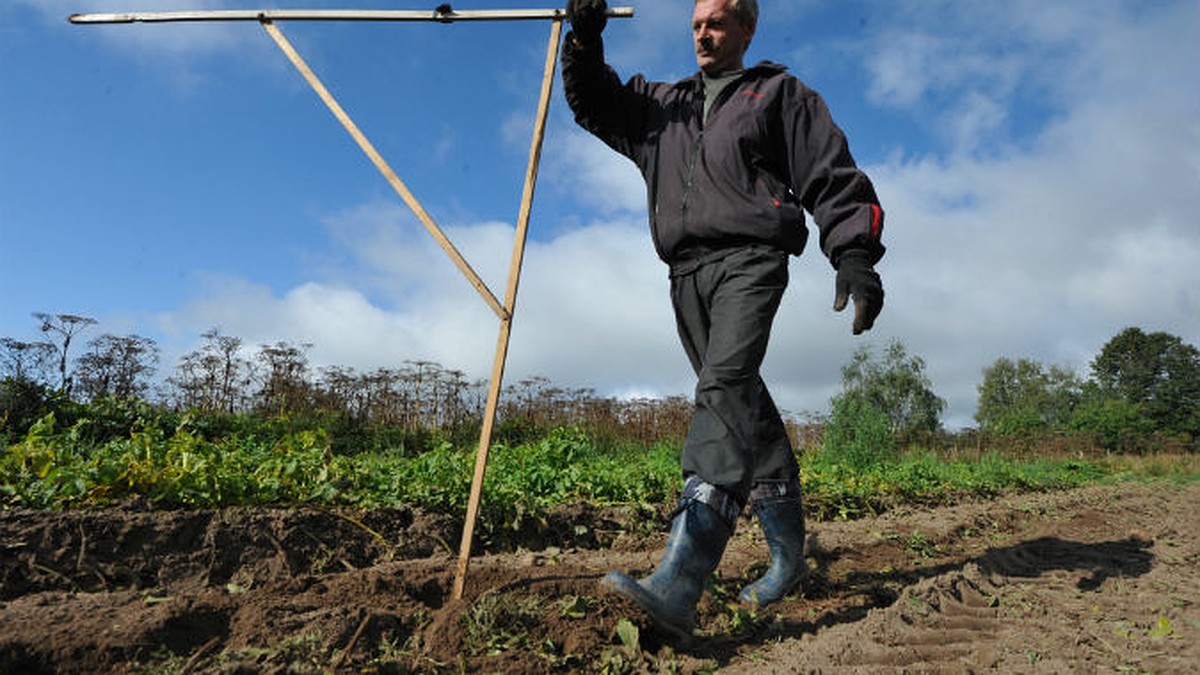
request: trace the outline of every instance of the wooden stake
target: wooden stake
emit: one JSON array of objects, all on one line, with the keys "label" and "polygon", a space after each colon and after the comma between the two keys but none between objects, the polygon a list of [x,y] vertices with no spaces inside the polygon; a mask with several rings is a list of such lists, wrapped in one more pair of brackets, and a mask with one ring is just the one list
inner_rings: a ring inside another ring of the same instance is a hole
[{"label": "wooden stake", "polygon": [[462,599],[469,562],[474,530],[481,499],[488,455],[505,366],[531,211],[548,113],[558,50],[561,39],[562,20],[554,20],[551,32],[525,182],[505,299],[507,315],[501,322],[488,398],[474,470],[474,475],[462,537],[452,598]]}]

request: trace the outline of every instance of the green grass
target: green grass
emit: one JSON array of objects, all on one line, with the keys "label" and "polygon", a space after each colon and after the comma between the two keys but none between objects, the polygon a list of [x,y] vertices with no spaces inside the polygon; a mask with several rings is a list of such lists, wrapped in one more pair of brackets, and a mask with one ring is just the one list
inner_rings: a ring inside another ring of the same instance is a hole
[{"label": "green grass", "polygon": [[[0,505],[40,508],[91,507],[138,496],[161,508],[216,508],[229,506],[314,504],[365,508],[405,504],[454,515],[465,514],[476,449],[443,442],[418,455],[401,449],[344,455],[334,453],[328,435],[320,429],[291,430],[268,436],[252,429],[212,439],[182,421],[171,433],[152,425],[123,437],[97,443],[80,436],[78,426],[60,430],[51,414],[36,424],[22,440],[5,448],[0,458]],[[988,498],[1005,492],[1055,490],[1097,483],[1137,480],[1194,482],[1200,479],[1200,457],[1193,455],[1012,459],[992,453],[966,461],[918,451],[852,468],[819,451],[800,460],[807,508],[817,520],[857,518],[879,513],[900,504],[944,504],[970,497]],[[481,525],[483,532],[519,529],[554,505],[573,503],[655,505],[673,500],[679,487],[678,444],[602,443],[576,428],[559,428],[537,440],[514,446],[494,444],[489,457]]]},{"label": "green grass", "polygon": [[851,519],[877,514],[900,504],[946,504],[966,497],[987,498],[1014,491],[1041,491],[1063,489],[1098,482],[1107,475],[1103,466],[1087,461],[1040,459],[1019,461],[1006,459],[996,455],[986,455],[975,461],[943,460],[933,453],[909,453],[898,460],[863,467],[852,471],[841,465],[829,463],[819,457],[801,465],[808,509],[818,520]]}]

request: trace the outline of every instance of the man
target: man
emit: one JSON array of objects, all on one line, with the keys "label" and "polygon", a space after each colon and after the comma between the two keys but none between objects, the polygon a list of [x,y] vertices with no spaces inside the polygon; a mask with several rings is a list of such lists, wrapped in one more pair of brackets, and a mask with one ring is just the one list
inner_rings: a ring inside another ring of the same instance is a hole
[{"label": "man", "polygon": [[674,84],[649,82],[639,75],[623,83],[605,62],[602,35],[607,20],[605,0],[568,0],[567,13],[571,26],[562,55],[565,95],[578,123],[639,166],[647,185],[651,231],[658,255],[669,265],[672,301],[681,342],[698,376],[693,417],[681,458],[684,486],[660,566],[640,581],[618,572],[609,573],[601,584],[639,604],[659,626],[679,637],[691,636],[704,583],[717,567],[740,513],[748,503],[761,524],[772,557],[768,572],[742,590],[741,600],[759,608],[798,590],[808,572],[803,555],[805,529],[797,462],[779,413],[759,374],[774,317],[788,282],[788,256],[801,254],[807,237],[803,211],[811,213],[819,228],[820,244],[836,271],[834,309],[841,312],[852,295],[855,304],[854,335],[870,329],[883,304],[883,288],[873,266],[882,256],[883,213],[870,180],[855,166],[845,138],[820,97],[779,65],[764,61],[747,69],[742,61],[758,26],[756,0],[695,0],[692,20],[693,40],[700,73]]}]

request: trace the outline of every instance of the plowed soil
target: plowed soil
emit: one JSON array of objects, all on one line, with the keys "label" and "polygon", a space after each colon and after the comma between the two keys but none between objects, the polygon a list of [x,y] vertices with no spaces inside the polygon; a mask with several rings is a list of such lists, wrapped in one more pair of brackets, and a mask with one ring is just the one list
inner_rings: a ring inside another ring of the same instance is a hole
[{"label": "plowed soil", "polygon": [[1126,484],[1047,494],[1026,494],[936,508],[906,508],[854,522],[810,523],[809,562],[814,572],[806,592],[755,614],[736,608],[736,591],[765,568],[766,550],[754,521],[744,519],[699,610],[699,637],[689,644],[674,643],[654,630],[631,605],[600,592],[596,582],[609,569],[646,573],[654,567],[665,538],[666,522],[583,507],[559,510],[516,553],[479,552],[472,558],[463,600],[451,600],[460,523],[406,509],[355,512],[312,509],[163,512],[132,504],[89,512],[0,511],[0,673],[641,672],[803,673],[874,672],[1122,672],[1195,673],[1200,667],[1200,486]]}]

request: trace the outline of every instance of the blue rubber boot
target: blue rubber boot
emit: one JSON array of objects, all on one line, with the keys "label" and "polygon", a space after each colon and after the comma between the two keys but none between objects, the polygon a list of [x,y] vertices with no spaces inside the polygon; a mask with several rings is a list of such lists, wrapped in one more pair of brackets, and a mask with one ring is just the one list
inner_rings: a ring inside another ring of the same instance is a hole
[{"label": "blue rubber boot", "polygon": [[[685,487],[685,495],[676,511],[666,547],[658,568],[648,577],[638,580],[620,572],[611,572],[602,579],[601,586],[633,601],[643,609],[658,627],[684,640],[690,639],[696,624],[696,608],[707,582],[719,563],[732,532],[740,506],[733,511],[719,512],[723,505],[712,506],[688,495],[689,490]],[[734,503],[731,499],[726,502],[732,507]]]},{"label": "blue rubber boot", "polygon": [[798,483],[780,485],[774,495],[752,494],[751,507],[759,522],[767,542],[771,558],[770,567],[762,577],[742,590],[740,596],[742,602],[756,608],[764,607],[800,590],[808,574],[808,568],[804,556],[805,524],[799,487]]}]

